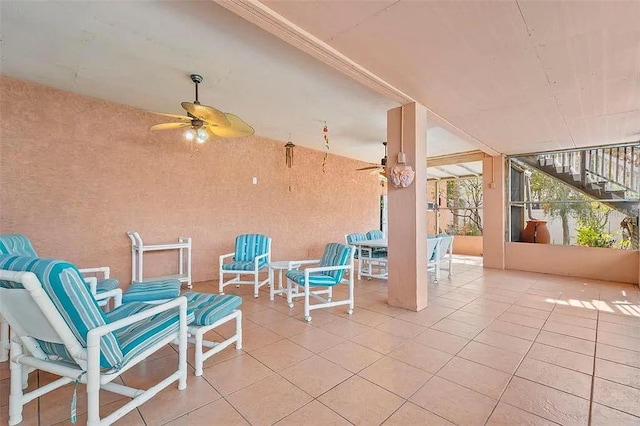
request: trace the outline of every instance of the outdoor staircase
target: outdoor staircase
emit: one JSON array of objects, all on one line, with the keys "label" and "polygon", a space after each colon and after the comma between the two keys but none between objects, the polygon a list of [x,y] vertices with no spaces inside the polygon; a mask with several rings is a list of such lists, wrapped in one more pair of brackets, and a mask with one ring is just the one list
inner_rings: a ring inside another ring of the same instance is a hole
[{"label": "outdoor staircase", "polygon": [[597,200],[631,217],[638,217],[640,203],[638,202],[640,189],[640,143],[635,143],[617,146],[523,156],[517,158],[523,163],[565,183],[584,194]]}]

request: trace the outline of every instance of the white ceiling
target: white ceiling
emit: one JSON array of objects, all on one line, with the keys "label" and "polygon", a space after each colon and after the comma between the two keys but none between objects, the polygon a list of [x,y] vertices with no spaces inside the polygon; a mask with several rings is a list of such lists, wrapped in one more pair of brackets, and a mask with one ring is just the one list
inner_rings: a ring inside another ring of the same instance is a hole
[{"label": "white ceiling", "polygon": [[263,0],[264,4],[459,127],[499,152],[515,153],[625,142],[640,139],[640,0],[602,1],[411,1],[293,1]]},{"label": "white ceiling", "polygon": [[[328,124],[332,153],[377,163],[384,153],[381,143],[386,136],[386,112],[396,104],[240,18],[213,2],[199,1],[4,1],[0,4],[2,37],[0,70],[3,74],[152,111],[182,113],[179,102],[193,100],[193,86],[188,76],[196,71],[206,78],[200,88],[200,102],[239,115],[254,127],[259,135],[285,141],[290,137],[295,144],[322,150],[324,145],[321,129],[324,121]],[[476,147],[440,127],[430,127],[428,135],[430,156],[472,150]]]}]

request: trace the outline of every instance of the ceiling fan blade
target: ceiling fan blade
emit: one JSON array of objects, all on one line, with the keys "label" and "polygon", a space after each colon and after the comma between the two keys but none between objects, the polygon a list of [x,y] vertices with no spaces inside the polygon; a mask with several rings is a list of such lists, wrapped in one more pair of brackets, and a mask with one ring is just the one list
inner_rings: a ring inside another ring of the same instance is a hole
[{"label": "ceiling fan blade", "polygon": [[182,102],[181,105],[188,113],[201,120],[211,125],[222,127],[230,127],[231,123],[230,122],[224,113],[212,107],[188,102]]},{"label": "ceiling fan blade", "polygon": [[149,128],[150,131],[169,130],[182,128],[191,126],[191,122],[184,122],[182,123],[163,123],[155,125]]},{"label": "ceiling fan blade", "polygon": [[173,118],[190,122],[192,119],[192,118],[185,115],[171,114],[167,113],[163,113],[150,111],[151,113],[159,115]]},{"label": "ceiling fan blade", "polygon": [[370,171],[370,174],[374,175],[378,174],[382,174],[384,173],[384,169],[380,168],[378,170],[374,170]]},{"label": "ceiling fan blade", "polygon": [[376,165],[374,166],[370,166],[356,169],[356,171],[358,171],[373,170],[378,169],[382,167],[381,165]]},{"label": "ceiling fan blade", "polygon": [[226,116],[231,125],[228,127],[222,127],[211,125],[206,126],[208,131],[215,135],[225,138],[230,138],[250,136],[254,134],[255,130],[236,115],[227,113]]}]

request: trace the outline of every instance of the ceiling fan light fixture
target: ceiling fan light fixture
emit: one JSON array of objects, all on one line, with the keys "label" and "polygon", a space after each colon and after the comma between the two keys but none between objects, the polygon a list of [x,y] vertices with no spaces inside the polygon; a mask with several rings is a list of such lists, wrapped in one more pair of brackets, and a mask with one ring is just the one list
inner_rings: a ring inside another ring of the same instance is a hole
[{"label": "ceiling fan light fixture", "polygon": [[201,144],[205,142],[209,137],[209,135],[205,129],[201,128],[199,128],[196,133],[196,142]]},{"label": "ceiling fan light fixture", "polygon": [[184,134],[184,138],[188,141],[192,141],[194,140],[196,136],[196,131],[192,128],[190,128],[186,130]]}]

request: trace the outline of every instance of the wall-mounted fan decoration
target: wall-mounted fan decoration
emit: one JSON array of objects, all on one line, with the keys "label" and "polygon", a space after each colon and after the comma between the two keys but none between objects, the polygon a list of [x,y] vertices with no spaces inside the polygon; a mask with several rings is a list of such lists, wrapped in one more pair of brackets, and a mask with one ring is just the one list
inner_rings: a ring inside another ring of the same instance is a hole
[{"label": "wall-mounted fan decoration", "polygon": [[190,77],[195,85],[195,102],[182,102],[181,105],[187,112],[186,116],[173,114],[157,113],[157,114],[180,120],[178,122],[164,123],[152,126],[149,130],[153,131],[162,130],[169,130],[187,128],[184,134],[185,139],[199,143],[203,143],[211,136],[215,136],[225,138],[233,138],[253,135],[255,132],[253,128],[236,115],[228,113],[224,113],[213,107],[200,104],[198,97],[198,85],[203,81],[203,77],[197,74],[192,74]]}]

